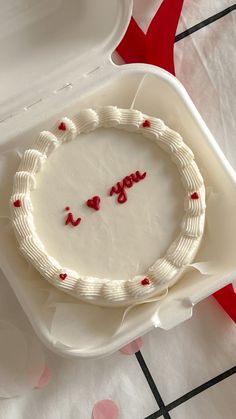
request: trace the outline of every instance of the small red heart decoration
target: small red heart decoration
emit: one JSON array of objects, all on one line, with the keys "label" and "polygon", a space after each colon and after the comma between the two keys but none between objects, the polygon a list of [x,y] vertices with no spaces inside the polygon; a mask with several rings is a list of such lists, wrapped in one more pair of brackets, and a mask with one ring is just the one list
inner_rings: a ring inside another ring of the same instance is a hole
[{"label": "small red heart decoration", "polygon": [[20,199],[19,199],[15,201],[14,204],[15,207],[21,207],[21,203]]},{"label": "small red heart decoration", "polygon": [[66,128],[66,124],[63,122],[61,122],[58,127],[59,130],[65,131],[67,127]]},{"label": "small red heart decoration", "polygon": [[199,194],[196,192],[195,192],[191,194],[191,199],[195,200],[199,199]]},{"label": "small red heart decoration", "polygon": [[141,283],[143,286],[148,285],[150,284],[150,280],[148,278],[144,278],[141,282]]},{"label": "small red heart decoration", "polygon": [[151,126],[151,122],[149,120],[145,120],[142,124],[142,125],[144,128],[149,127]]},{"label": "small red heart decoration", "polygon": [[89,199],[88,198],[87,205],[88,207],[93,209],[97,211],[100,209],[100,201],[101,201],[99,196],[94,196],[93,198]]},{"label": "small red heart decoration", "polygon": [[65,273],[61,273],[59,276],[61,280],[65,280],[67,276],[67,274]]}]

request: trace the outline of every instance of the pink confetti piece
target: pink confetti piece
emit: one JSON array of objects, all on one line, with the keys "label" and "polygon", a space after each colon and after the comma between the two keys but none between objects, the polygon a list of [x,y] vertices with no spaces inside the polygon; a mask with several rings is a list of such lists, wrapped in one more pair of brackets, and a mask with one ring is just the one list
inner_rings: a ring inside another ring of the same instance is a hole
[{"label": "pink confetti piece", "polygon": [[40,377],[38,382],[36,386],[37,389],[40,389],[48,385],[51,380],[51,369],[50,371],[49,367],[45,366],[45,367],[41,376]]},{"label": "pink confetti piece", "polygon": [[118,419],[119,409],[117,405],[113,401],[108,399],[104,399],[97,402],[94,406],[92,414],[93,419]]},{"label": "pink confetti piece", "polygon": [[138,338],[127,345],[120,349],[120,352],[127,355],[132,355],[139,351],[143,345],[143,341],[142,337],[140,337]]}]

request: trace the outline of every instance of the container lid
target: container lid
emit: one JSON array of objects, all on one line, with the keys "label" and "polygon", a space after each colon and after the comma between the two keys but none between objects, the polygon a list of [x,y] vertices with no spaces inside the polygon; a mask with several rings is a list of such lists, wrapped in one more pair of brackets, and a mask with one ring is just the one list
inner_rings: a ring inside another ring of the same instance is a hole
[{"label": "container lid", "polygon": [[1,1],[0,27],[1,80],[0,97],[0,122],[23,108],[28,107],[32,104],[39,101],[50,93],[79,78],[98,67],[107,59],[123,37],[129,22],[132,10],[132,0],[69,0],[65,1],[59,0],[16,0]]}]

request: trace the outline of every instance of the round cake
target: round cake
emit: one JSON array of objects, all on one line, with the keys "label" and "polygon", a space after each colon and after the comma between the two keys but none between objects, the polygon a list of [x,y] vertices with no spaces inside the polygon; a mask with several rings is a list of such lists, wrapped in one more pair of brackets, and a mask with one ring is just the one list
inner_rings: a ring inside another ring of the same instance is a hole
[{"label": "round cake", "polygon": [[19,168],[14,177],[13,188],[10,204],[12,223],[20,251],[29,262],[51,284],[81,300],[95,304],[112,306],[134,304],[153,298],[177,282],[186,268],[193,260],[199,247],[204,230],[205,214],[205,193],[204,182],[191,150],[185,143],[181,135],[170,128],[161,120],[133,109],[120,109],[114,106],[106,106],[96,109],[84,109],[72,118],[62,118],[51,131],[42,131],[29,150],[25,151]]}]

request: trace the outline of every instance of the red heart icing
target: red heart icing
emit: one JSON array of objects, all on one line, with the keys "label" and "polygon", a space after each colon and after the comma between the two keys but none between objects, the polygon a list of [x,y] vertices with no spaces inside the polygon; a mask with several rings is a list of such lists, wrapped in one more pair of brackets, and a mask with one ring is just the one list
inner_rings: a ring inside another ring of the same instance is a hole
[{"label": "red heart icing", "polygon": [[142,125],[145,129],[145,127],[150,127],[151,126],[151,122],[149,120],[145,120],[142,124]]},{"label": "red heart icing", "polygon": [[14,206],[17,207],[21,207],[21,203],[20,199],[18,199],[14,202]]},{"label": "red heart icing", "polygon": [[141,282],[141,283],[143,286],[148,285],[150,284],[150,280],[148,278],[144,278]]},{"label": "red heart icing", "polygon": [[59,130],[65,131],[66,129],[66,124],[63,122],[61,122],[58,127]]},{"label": "red heart icing", "polygon": [[191,194],[191,199],[195,200],[199,199],[199,194],[196,192],[195,192]]},{"label": "red heart icing", "polygon": [[87,206],[97,211],[100,209],[100,201],[101,201],[99,196],[95,196],[92,198],[87,200]]},{"label": "red heart icing", "polygon": [[61,273],[59,276],[61,280],[65,280],[67,276],[67,274],[65,273]]}]

